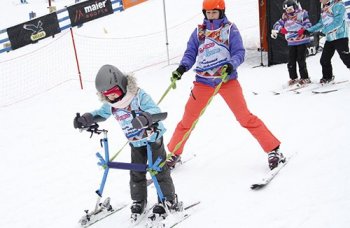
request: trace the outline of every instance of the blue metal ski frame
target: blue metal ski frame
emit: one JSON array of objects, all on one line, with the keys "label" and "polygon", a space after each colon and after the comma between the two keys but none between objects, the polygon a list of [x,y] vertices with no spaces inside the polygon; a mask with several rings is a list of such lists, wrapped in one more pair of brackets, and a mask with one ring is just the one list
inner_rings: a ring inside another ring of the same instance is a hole
[{"label": "blue metal ski frame", "polygon": [[[100,187],[96,192],[100,199],[102,196],[103,192],[107,179],[108,174],[110,168],[115,169],[134,170],[132,171],[144,172],[146,171],[150,172],[155,187],[160,201],[163,202],[165,199],[155,174],[161,171],[160,163],[162,162],[162,158],[159,156],[153,164],[151,145],[147,144],[147,155],[148,165],[144,164],[125,163],[119,162],[109,162],[109,150],[108,143],[107,130],[99,130],[103,133],[103,137],[101,140],[101,145],[104,149],[104,158],[99,152],[95,153],[99,160],[98,165],[104,167],[104,171]],[[99,204],[99,199],[98,202]]]}]

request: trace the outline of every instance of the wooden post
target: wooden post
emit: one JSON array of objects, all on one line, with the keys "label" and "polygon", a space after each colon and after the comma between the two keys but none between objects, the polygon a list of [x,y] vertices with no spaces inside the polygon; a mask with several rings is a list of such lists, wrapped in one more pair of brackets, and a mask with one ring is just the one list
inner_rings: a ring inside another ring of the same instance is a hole
[{"label": "wooden post", "polygon": [[77,66],[78,73],[80,82],[81,89],[83,90],[82,78],[81,75],[79,63],[78,58],[77,52],[76,48],[75,43],[73,32],[73,29],[71,28],[70,27],[70,31],[73,45],[75,57]]}]

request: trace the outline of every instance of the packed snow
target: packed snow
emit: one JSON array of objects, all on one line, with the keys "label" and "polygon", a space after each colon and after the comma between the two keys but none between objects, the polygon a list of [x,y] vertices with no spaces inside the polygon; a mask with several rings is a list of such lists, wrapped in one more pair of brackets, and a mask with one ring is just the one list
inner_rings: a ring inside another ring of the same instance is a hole
[{"label": "packed snow", "polygon": [[[196,157],[175,170],[172,175],[179,198],[185,205],[197,201],[202,203],[194,208],[191,216],[178,227],[311,228],[344,228],[350,225],[350,154],[349,134],[350,124],[350,87],[332,93],[315,95],[309,91],[299,94],[288,93],[277,96],[272,95],[271,90],[280,88],[289,80],[286,63],[269,67],[254,67],[260,65],[259,41],[258,0],[226,0],[226,13],[229,19],[237,24],[247,49],[246,62],[238,68],[239,78],[250,110],[265,122],[268,127],[282,142],[281,150],[286,156],[295,155],[268,186],[258,191],[251,190],[249,186],[268,172],[267,156],[247,130],[239,125],[221,97],[215,97],[201,118],[185,148],[183,160]],[[2,124],[0,147],[1,154],[0,165],[0,228],[60,228],[79,227],[78,221],[87,209],[93,210],[97,197],[95,192],[99,187],[103,172],[97,165],[96,151],[102,151],[99,136],[79,131],[73,128],[73,118],[77,112],[93,111],[101,105],[95,93],[93,78],[100,65],[93,65],[89,71],[91,75],[83,81],[84,89],[80,89],[79,80],[69,80],[27,99],[0,107],[0,117]],[[103,28],[108,31],[108,37],[128,37],[163,32],[157,49],[128,52],[122,64],[118,62],[103,62],[115,65],[123,70],[134,71],[140,87],[149,93],[157,103],[170,83],[171,72],[176,69],[191,32],[202,20],[201,8],[202,0],[186,0],[166,1],[167,23],[169,29],[181,25],[186,32],[170,33],[169,38],[170,47],[175,46],[177,51],[170,52],[171,64],[167,63],[164,31],[163,0],[150,0],[125,11],[114,14],[86,24],[75,32],[81,35],[105,36]],[[112,206],[128,204],[126,208],[98,223],[92,227],[127,227],[130,214],[129,172],[124,170],[110,170],[103,197],[111,197]],[[194,72],[188,71],[178,83],[176,90],[171,90],[160,104],[161,110],[169,113],[164,123],[168,130],[164,138],[167,144],[181,116],[194,80]],[[20,0],[3,2],[0,23],[1,29],[26,21],[30,11],[47,12],[47,0],[27,0],[30,4],[20,5]],[[24,81],[37,75],[21,75],[28,66],[12,64],[10,69],[4,70],[3,65],[17,56],[27,61],[26,53],[49,43],[44,41],[7,53],[0,54],[0,75],[9,79],[22,76]],[[111,118],[99,126],[108,130],[111,155],[116,153],[126,142],[117,122]],[[321,78],[320,53],[308,58],[307,63],[310,77],[315,83]],[[350,73],[336,53],[332,61],[336,80],[349,80]],[[131,58],[150,55],[154,52],[163,54],[152,56],[152,66],[140,68],[140,63]],[[127,146],[115,160],[123,162],[130,162],[130,152]],[[90,56],[91,62],[101,63],[99,59],[87,49],[80,49],[80,55]],[[150,186],[148,196],[149,206],[157,202],[155,188]],[[57,7],[74,4],[73,0],[56,0]],[[43,57],[41,64],[49,67],[53,59]],[[60,67],[64,68],[75,63],[60,61]],[[131,41],[125,42],[126,50],[135,44]],[[58,70],[53,67],[52,74]],[[104,42],[96,38],[96,42]]]}]

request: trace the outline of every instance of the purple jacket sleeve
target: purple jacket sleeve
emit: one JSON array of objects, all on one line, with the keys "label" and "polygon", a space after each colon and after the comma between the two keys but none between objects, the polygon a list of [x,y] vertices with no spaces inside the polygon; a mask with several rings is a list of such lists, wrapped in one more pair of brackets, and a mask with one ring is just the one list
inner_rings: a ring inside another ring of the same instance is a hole
[{"label": "purple jacket sleeve", "polygon": [[287,17],[286,13],[283,13],[280,19],[276,22],[275,23],[272,28],[275,30],[280,31],[280,29],[284,27],[285,25],[286,19],[287,21]]},{"label": "purple jacket sleeve", "polygon": [[231,57],[230,63],[231,63],[234,69],[237,69],[239,65],[241,65],[244,61],[245,55],[245,51],[240,33],[236,26],[233,23],[230,31],[229,46],[230,44],[229,49]]},{"label": "purple jacket sleeve", "polygon": [[195,64],[198,51],[199,43],[197,36],[197,29],[195,29],[191,35],[188,42],[187,43],[187,47],[182,59],[180,63],[180,65],[182,65],[186,68],[186,72],[187,71],[192,68],[193,65]]},{"label": "purple jacket sleeve", "polygon": [[283,19],[280,19],[273,25],[273,29],[279,31],[280,31],[280,29],[284,27],[285,21]]}]

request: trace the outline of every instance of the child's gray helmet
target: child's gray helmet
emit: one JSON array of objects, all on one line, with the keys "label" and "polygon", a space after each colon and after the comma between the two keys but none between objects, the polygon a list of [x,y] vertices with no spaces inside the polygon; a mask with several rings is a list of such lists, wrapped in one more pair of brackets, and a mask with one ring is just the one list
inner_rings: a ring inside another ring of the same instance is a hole
[{"label": "child's gray helmet", "polygon": [[102,93],[116,86],[120,86],[118,87],[123,91],[124,95],[127,91],[127,79],[121,71],[116,67],[112,65],[103,65],[98,72],[96,76],[95,82],[95,86],[98,92]]}]

